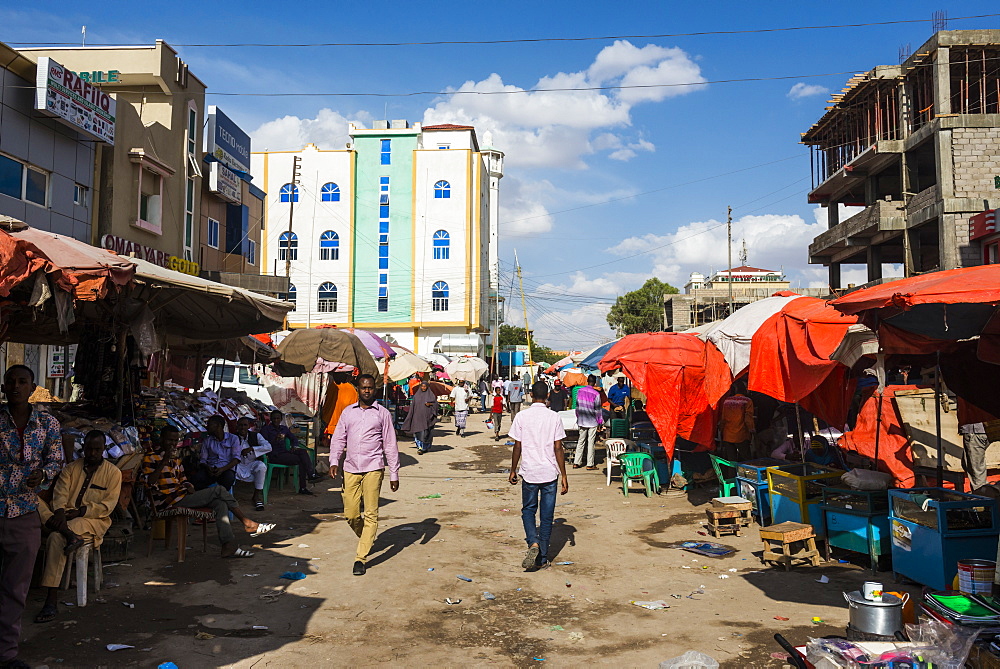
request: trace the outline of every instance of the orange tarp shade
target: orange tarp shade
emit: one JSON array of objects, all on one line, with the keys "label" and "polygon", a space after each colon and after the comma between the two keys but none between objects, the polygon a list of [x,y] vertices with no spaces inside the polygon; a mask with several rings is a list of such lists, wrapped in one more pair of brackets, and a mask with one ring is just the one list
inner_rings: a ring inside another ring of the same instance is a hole
[{"label": "orange tarp shade", "polygon": [[732,383],[731,373],[723,356],[713,344],[704,342],[693,334],[658,332],[625,336],[608,351],[599,363],[599,369],[603,372],[620,369],[647,398],[646,411],[657,431],[668,457],[672,457],[676,436],[698,443],[698,450],[714,450],[715,407],[708,398],[721,396]]},{"label": "orange tarp shade", "polygon": [[[840,443],[841,447],[872,459],[875,457],[876,426],[879,428],[878,448],[879,454],[877,469],[893,475],[896,481],[896,487],[907,488],[913,487],[915,481],[910,443],[894,400],[894,393],[899,390],[915,389],[919,386],[887,386],[881,398],[876,392],[862,404],[854,430],[845,433]],[[879,416],[879,406],[881,402],[881,420]]]},{"label": "orange tarp shade", "polygon": [[760,392],[783,402],[798,402],[808,411],[834,426],[844,426],[853,388],[847,379],[848,368],[829,358],[843,339],[849,326],[857,322],[856,316],[847,316],[829,306],[823,299],[803,297],[790,302],[780,311],[764,322],[752,337],[749,373],[749,390]]},{"label": "orange tarp shade", "polygon": [[906,278],[850,293],[831,302],[841,313],[856,314],[864,310],[889,308],[895,312],[902,312],[920,304],[950,304],[995,303],[1000,301],[1000,265],[992,264],[935,272]]}]

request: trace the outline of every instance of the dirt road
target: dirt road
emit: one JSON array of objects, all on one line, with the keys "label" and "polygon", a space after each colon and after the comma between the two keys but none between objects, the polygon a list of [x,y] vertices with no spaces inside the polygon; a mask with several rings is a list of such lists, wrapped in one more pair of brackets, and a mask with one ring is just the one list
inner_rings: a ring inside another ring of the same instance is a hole
[{"label": "dirt road", "polygon": [[[533,574],[519,567],[525,548],[519,515],[520,489],[506,483],[511,447],[493,441],[484,428],[482,415],[472,415],[467,438],[456,438],[449,424],[439,428],[432,453],[417,457],[411,441],[400,442],[403,463],[400,491],[383,490],[380,531],[366,577],[351,575],[356,538],[343,520],[339,484],[319,484],[315,498],[276,491],[260,519],[279,523],[252,559],[220,560],[214,527],[210,527],[208,553],[203,552],[199,528],[191,529],[186,561],[180,565],[160,541],[148,559],[144,534],[133,545],[134,560],[105,568],[106,585],[85,609],[61,605],[58,621],[42,625],[30,622],[41,606],[42,592],[33,589],[25,615],[22,659],[48,667],[155,666],[170,660],[180,667],[263,667],[392,665],[397,666],[578,666],[585,663],[648,668],[693,648],[730,667],[783,666],[770,655],[780,649],[770,637],[778,630],[793,642],[844,631],[848,614],[841,592],[858,588],[869,572],[853,565],[836,563],[786,572],[761,566],[756,528],[724,542],[738,549],[730,558],[713,559],[666,547],[672,542],[698,538],[711,489],[647,498],[637,491],[624,499],[619,486],[606,487],[603,471],[570,470],[570,494],[558,498],[552,555],[555,566]],[[631,600],[667,600],[670,609],[652,611],[630,604]],[[305,580],[290,581],[279,578],[287,570],[307,573]],[[111,653],[105,647],[112,642],[135,647]],[[236,494],[245,501],[250,490],[240,483]],[[237,537],[248,546],[253,540],[238,531]],[[65,591],[59,601],[72,601],[75,595]]]}]

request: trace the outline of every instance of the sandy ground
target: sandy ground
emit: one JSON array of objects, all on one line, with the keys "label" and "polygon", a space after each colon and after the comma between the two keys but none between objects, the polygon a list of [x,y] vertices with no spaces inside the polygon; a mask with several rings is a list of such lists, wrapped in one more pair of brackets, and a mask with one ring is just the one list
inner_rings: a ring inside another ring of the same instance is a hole
[{"label": "sandy ground", "polygon": [[[33,589],[25,615],[21,658],[32,664],[52,667],[155,666],[170,660],[180,667],[251,667],[401,665],[579,666],[585,663],[648,668],[691,649],[707,653],[727,667],[780,667],[772,635],[779,631],[795,644],[809,637],[844,633],[849,614],[841,594],[868,579],[867,569],[834,561],[817,568],[798,567],[789,573],[760,565],[757,529],[719,541],[739,549],[730,558],[713,559],[666,547],[672,542],[699,538],[712,488],[647,497],[635,491],[626,500],[619,486],[606,487],[604,471],[570,470],[570,492],[557,500],[552,561],[572,563],[529,574],[519,567],[525,548],[519,515],[520,489],[506,483],[511,448],[487,435],[481,415],[472,415],[467,438],[457,439],[450,424],[439,427],[432,452],[418,458],[411,440],[401,441],[401,488],[396,494],[383,487],[380,530],[366,577],[350,574],[357,540],[343,519],[339,485],[321,483],[314,498],[276,491],[259,519],[279,523],[252,559],[220,560],[213,526],[205,554],[199,528],[191,529],[186,561],[179,565],[158,540],[152,556],[146,559],[146,535],[138,535],[127,563],[105,566],[106,585],[85,609],[61,605],[58,620],[44,625],[30,622],[41,606],[43,591]],[[630,600],[668,600],[668,610],[649,611],[630,604]],[[280,579],[287,570],[309,574],[300,582]],[[108,643],[128,644],[136,648],[109,653]],[[238,485],[237,497],[249,499],[248,485]],[[73,601],[76,596],[66,591],[59,601]],[[254,541],[237,529],[246,546]],[[418,499],[436,493],[439,499]]]}]

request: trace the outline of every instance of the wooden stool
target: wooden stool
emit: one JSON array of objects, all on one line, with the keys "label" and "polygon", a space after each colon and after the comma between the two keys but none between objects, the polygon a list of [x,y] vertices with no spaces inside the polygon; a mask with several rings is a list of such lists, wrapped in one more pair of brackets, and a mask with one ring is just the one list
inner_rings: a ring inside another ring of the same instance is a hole
[{"label": "wooden stool", "polygon": [[[195,508],[173,507],[160,512],[154,512],[150,519],[155,520],[161,520],[165,521],[164,544],[165,548],[169,546],[172,528],[176,528],[177,538],[177,559],[179,563],[184,562],[185,558],[189,518],[202,521],[203,550],[207,552],[208,541],[207,536],[207,522],[215,518],[214,512],[208,508]],[[147,550],[147,558],[152,554],[153,546],[153,533],[151,529]]]},{"label": "wooden stool", "polygon": [[761,528],[760,533],[763,544],[762,562],[772,561],[784,564],[786,572],[790,570],[793,560],[807,560],[814,566],[819,566],[820,562],[819,552],[816,547],[814,530],[811,525],[787,521],[782,523]]},{"label": "wooden stool", "polygon": [[709,531],[713,537],[719,538],[725,534],[733,534],[740,537],[742,525],[743,511],[736,509],[732,510],[723,508],[718,508],[714,509],[706,509],[706,512],[708,520],[707,524]]},{"label": "wooden stool", "polygon": [[753,512],[753,503],[745,498],[735,497],[729,497],[715,498],[712,500],[713,510],[739,511],[739,525],[742,527],[748,527],[753,521],[752,510]]}]

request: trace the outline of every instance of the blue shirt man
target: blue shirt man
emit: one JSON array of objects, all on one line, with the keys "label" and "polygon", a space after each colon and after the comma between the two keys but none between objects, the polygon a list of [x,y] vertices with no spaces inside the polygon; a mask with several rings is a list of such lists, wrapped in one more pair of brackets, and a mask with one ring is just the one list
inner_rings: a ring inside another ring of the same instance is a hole
[{"label": "blue shirt man", "polygon": [[616,413],[623,413],[631,396],[631,389],[625,383],[625,377],[617,377],[617,384],[613,386],[608,390],[607,395],[612,411]]}]

